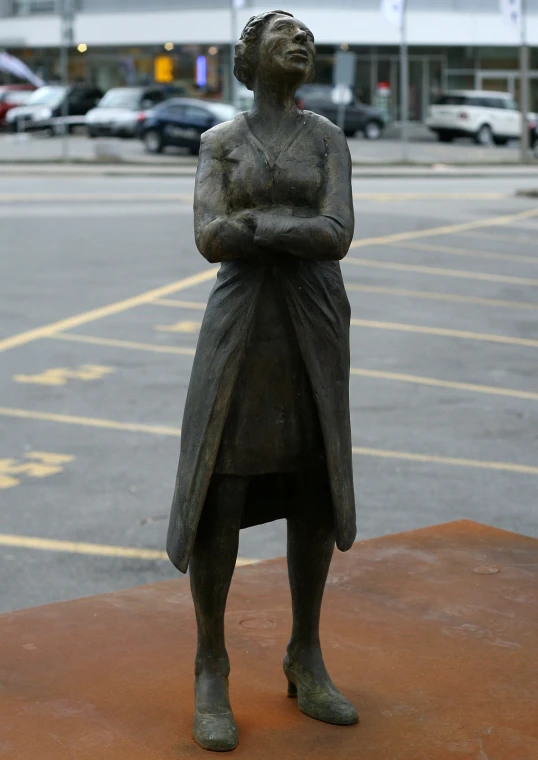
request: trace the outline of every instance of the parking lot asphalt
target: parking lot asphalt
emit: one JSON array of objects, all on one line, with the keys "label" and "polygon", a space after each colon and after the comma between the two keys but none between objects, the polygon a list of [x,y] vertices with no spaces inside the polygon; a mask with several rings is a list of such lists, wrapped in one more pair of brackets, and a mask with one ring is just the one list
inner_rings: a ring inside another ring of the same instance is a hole
[{"label": "parking lot asphalt", "polygon": [[[198,331],[215,272],[196,251],[192,230],[192,179],[5,177],[0,196],[0,283],[0,561],[2,568],[1,611],[107,591],[178,576],[164,555],[164,543],[178,455],[181,418]],[[515,180],[355,180],[356,238],[342,267],[352,309],[351,402],[359,539],[464,518],[538,537],[538,253],[538,204],[513,192],[523,184]],[[239,555],[244,562],[285,554],[285,525],[279,522],[243,531]]]}]

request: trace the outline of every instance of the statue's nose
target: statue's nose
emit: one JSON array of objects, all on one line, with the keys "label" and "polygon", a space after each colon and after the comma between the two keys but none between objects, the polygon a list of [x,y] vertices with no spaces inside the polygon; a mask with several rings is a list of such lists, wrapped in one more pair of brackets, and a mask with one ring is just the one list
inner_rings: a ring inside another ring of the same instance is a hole
[{"label": "statue's nose", "polygon": [[307,34],[306,31],[299,29],[294,36],[294,41],[305,44],[307,38]]}]

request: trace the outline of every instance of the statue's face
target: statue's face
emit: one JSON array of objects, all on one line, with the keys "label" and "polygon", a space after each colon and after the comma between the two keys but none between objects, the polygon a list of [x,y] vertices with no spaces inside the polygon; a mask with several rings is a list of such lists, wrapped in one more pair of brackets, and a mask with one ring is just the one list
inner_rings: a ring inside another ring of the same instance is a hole
[{"label": "statue's face", "polygon": [[275,16],[266,24],[260,43],[258,65],[260,74],[271,79],[283,77],[296,79],[298,85],[308,81],[313,73],[316,53],[313,34],[306,25],[296,19],[285,16]]}]

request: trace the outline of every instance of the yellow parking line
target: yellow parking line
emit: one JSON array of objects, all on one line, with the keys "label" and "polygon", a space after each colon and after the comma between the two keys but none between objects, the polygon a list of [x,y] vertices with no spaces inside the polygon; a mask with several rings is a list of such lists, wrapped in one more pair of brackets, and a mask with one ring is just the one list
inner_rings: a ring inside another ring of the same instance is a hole
[{"label": "yellow parking line", "polygon": [[144,343],[107,338],[102,338],[72,333],[58,333],[46,337],[56,340],[75,342],[138,350],[194,356],[196,352],[194,348],[181,347]]},{"label": "yellow parking line", "polygon": [[[163,551],[140,548],[67,541],[7,534],[0,534],[0,546],[29,549],[45,551],[105,557],[157,561],[169,561],[167,553]],[[247,558],[238,558],[236,563],[238,567],[255,564],[261,560]]]},{"label": "yellow parking line", "polygon": [[384,379],[392,381],[435,387],[466,391],[470,392],[509,397],[535,401],[538,401],[538,393],[509,389],[500,387],[450,381],[435,378],[399,373],[371,370],[356,368],[351,368],[351,374],[355,376],[378,379]]},{"label": "yellow parking line", "polygon": [[[0,193],[0,203],[8,204],[12,203],[45,202],[49,203],[60,202],[124,202],[128,201],[163,202],[178,202],[192,203],[195,195],[188,193],[152,192],[140,193],[127,193],[123,192],[113,193],[39,193]],[[500,200],[510,197],[508,193],[494,192],[412,192],[395,193],[370,192],[366,193],[353,193],[354,200],[366,200],[382,202],[426,200]]]},{"label": "yellow parking line", "polygon": [[536,239],[516,232],[514,229],[514,235],[505,235],[501,233],[491,233],[481,230],[475,231],[462,232],[460,236],[472,239],[485,239],[495,241],[504,241],[512,243],[517,243],[528,244],[534,248],[536,245]]},{"label": "yellow parking line", "polygon": [[[538,475],[538,467],[508,463],[417,454],[410,452],[358,447],[353,447],[353,454],[358,455],[383,458],[392,458],[415,462],[434,463],[462,466],[476,468],[515,472],[525,474]],[[67,424],[96,427],[102,427],[117,430],[124,430],[166,436],[179,437],[181,433],[180,429],[161,426],[142,425],[137,423],[123,423],[113,421],[44,413],[30,410],[12,409],[0,407],[0,416],[13,417],[18,417],[40,421],[49,421]]]},{"label": "yellow parking line", "polygon": [[172,299],[159,299],[151,302],[156,305],[169,306],[180,308],[198,310],[206,310],[206,303],[204,302],[188,301]]},{"label": "yellow parking line", "polygon": [[154,300],[214,279],[219,268],[215,267],[162,287],[147,291],[136,296],[129,298],[43,326],[0,340],[0,352],[52,335],[58,332],[71,329],[90,322],[123,312],[140,305],[149,303]]},{"label": "yellow parking line", "polygon": [[346,290],[366,293],[391,295],[421,299],[434,300],[481,305],[494,307],[538,310],[538,303],[524,302],[518,302],[495,299],[484,298],[437,292],[386,287],[361,285],[346,283]]},{"label": "yellow parking line", "polygon": [[351,319],[351,324],[358,327],[389,330],[456,338],[504,344],[517,345],[535,348],[538,348],[538,340],[528,339],[484,333],[456,330],[399,323],[355,319]]},{"label": "yellow parking line", "polygon": [[449,192],[414,192],[392,193],[373,193],[353,193],[354,200],[367,200],[381,202],[400,202],[420,200],[429,200],[433,201],[444,200],[500,200],[510,197],[508,193],[494,192],[473,192],[469,193]]},{"label": "yellow parking line", "polygon": [[159,425],[150,425],[139,423],[127,423],[105,419],[89,417],[76,416],[44,412],[14,408],[0,407],[0,416],[7,417],[40,421],[47,421],[80,426],[110,429],[119,431],[134,432],[139,432],[165,436],[180,436],[181,432],[180,428],[176,428]]},{"label": "yellow parking line", "polygon": [[[538,340],[484,333],[426,326],[352,318],[349,323],[354,327],[389,330],[430,335],[513,345],[517,345],[534,348],[538,347]],[[135,350],[142,350],[152,352],[195,356],[195,348],[186,348],[174,346],[163,346],[158,344],[142,343],[103,338],[67,333],[49,336],[54,340],[70,341],[117,347]]]},{"label": "yellow parking line", "polygon": [[13,203],[44,202],[50,203],[61,202],[70,202],[74,203],[87,202],[120,202],[133,201],[156,202],[193,202],[193,195],[186,194],[156,192],[158,193],[0,193],[0,203],[9,204]]},{"label": "yellow parking line", "polygon": [[381,236],[356,240],[352,242],[351,248],[359,248],[377,245],[387,245],[393,243],[410,240],[414,240],[427,237],[450,235],[472,230],[494,226],[506,226],[518,220],[538,216],[538,207],[521,212],[475,221],[443,226],[439,227],[392,234]]},{"label": "yellow parking line", "polygon": [[523,474],[538,475],[538,467],[525,465],[520,465],[509,463],[438,456],[417,454],[413,453],[372,448],[357,447],[353,447],[353,454],[361,456],[392,459],[421,463],[448,465],[490,470],[511,472]]},{"label": "yellow parking line", "polygon": [[402,264],[389,262],[352,257],[349,256],[343,260],[343,263],[370,268],[375,268],[393,271],[409,272],[455,278],[496,282],[534,287],[538,286],[538,279],[509,276],[463,270],[459,270],[419,265]]},{"label": "yellow parking line", "polygon": [[415,250],[467,257],[474,257],[492,260],[496,260],[530,264],[538,266],[538,257],[505,254],[451,247],[449,246],[440,246],[429,243],[409,242],[403,242],[398,245],[398,247],[410,250]]},{"label": "yellow parking line", "polygon": [[[105,317],[125,311],[142,304],[148,303],[212,279],[216,276],[218,266],[171,284],[86,312],[0,340],[0,351],[4,351],[51,335],[58,332],[71,329]],[[522,212],[459,224],[393,234],[353,241],[351,248],[358,248],[376,245],[380,245],[441,235],[448,235],[470,230],[493,226],[507,225],[518,220],[538,216],[538,208],[534,208]]]},{"label": "yellow parking line", "polygon": [[[455,294],[387,287],[362,285],[346,283],[346,290],[374,294],[382,294],[423,299],[472,304],[486,306],[506,308],[538,310],[538,303],[512,301],[459,295]],[[184,301],[172,299],[160,299],[154,303],[158,305],[189,309],[206,310],[206,303],[202,302]]]}]

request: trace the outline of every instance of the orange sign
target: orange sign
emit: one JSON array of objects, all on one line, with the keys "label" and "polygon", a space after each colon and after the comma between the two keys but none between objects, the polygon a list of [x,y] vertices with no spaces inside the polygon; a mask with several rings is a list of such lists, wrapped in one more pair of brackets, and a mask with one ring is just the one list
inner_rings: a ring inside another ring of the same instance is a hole
[{"label": "orange sign", "polygon": [[154,78],[157,83],[170,83],[174,81],[174,60],[169,56],[162,55],[155,58],[154,65]]}]

